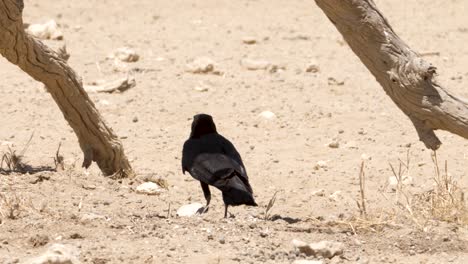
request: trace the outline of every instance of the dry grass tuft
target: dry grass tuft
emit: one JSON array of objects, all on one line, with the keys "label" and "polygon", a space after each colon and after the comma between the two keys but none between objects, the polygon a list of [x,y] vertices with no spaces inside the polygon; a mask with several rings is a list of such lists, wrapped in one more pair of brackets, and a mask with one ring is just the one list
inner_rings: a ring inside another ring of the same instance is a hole
[{"label": "dry grass tuft", "polygon": [[468,210],[466,206],[464,191],[461,189],[456,180],[448,171],[448,163],[446,160],[443,173],[441,171],[437,157],[437,153],[435,151],[432,155],[432,160],[434,165],[433,188],[426,192],[414,196],[415,203],[415,207],[424,218],[466,225],[468,224]]},{"label": "dry grass tuft", "polygon": [[65,166],[64,159],[63,155],[60,154],[61,142],[60,142],[54,158],[55,169],[56,171],[61,170],[65,170]]},{"label": "dry grass tuft", "polygon": [[30,144],[33,138],[34,134],[34,132],[33,132],[30,137],[30,138],[20,154],[17,154],[16,151],[8,147],[8,152],[3,154],[0,163],[0,169],[3,169],[3,163],[5,162],[6,166],[9,171],[20,172],[24,172],[28,166],[23,162],[24,155]]},{"label": "dry grass tuft", "polygon": [[271,213],[270,215],[271,210],[273,207],[276,201],[276,199],[278,191],[276,191],[270,200],[265,210],[264,215],[264,219],[265,221],[270,219]]},{"label": "dry grass tuft", "polygon": [[16,193],[17,192],[11,192],[11,195],[7,195],[2,193],[0,193],[0,214],[1,218],[5,218],[15,220],[13,219],[18,219],[22,211],[23,205],[22,207],[23,202]]},{"label": "dry grass tuft", "polygon": [[363,217],[367,219],[367,209],[366,202],[365,183],[365,163],[366,162],[362,161],[360,169],[359,179],[360,185],[360,200],[358,201],[356,200],[357,205],[360,212],[361,217]]},{"label": "dry grass tuft", "polygon": [[443,172],[440,168],[436,153],[431,154],[434,166],[434,174],[432,178],[434,183],[431,189],[422,193],[413,194],[409,189],[406,181],[410,179],[410,152],[408,150],[405,162],[399,158],[399,164],[396,166],[389,164],[397,183],[394,187],[394,199],[392,199],[385,194],[388,184],[380,191],[384,198],[388,200],[392,200],[395,207],[381,209],[381,212],[376,214],[368,211],[366,195],[366,186],[365,165],[363,161],[361,164],[359,177],[360,195],[356,202],[359,212],[359,216],[354,216],[346,220],[334,221],[330,223],[342,229],[348,229],[355,234],[358,232],[378,232],[387,227],[397,228],[408,223],[408,220],[412,222],[421,230],[426,230],[429,225],[435,221],[442,221],[455,224],[464,225],[468,225],[468,211],[466,206],[465,195],[458,182],[448,171],[448,163],[446,160]]}]

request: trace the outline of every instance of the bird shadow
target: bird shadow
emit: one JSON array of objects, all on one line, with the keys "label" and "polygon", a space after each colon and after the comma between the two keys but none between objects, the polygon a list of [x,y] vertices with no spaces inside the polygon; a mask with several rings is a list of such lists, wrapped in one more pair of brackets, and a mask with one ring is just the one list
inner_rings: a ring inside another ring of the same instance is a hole
[{"label": "bird shadow", "polygon": [[298,218],[294,218],[286,216],[283,216],[276,214],[270,217],[270,221],[274,221],[273,222],[280,220],[287,222],[289,224],[293,224],[301,222],[302,220]]},{"label": "bird shadow", "polygon": [[48,166],[35,166],[25,165],[23,164],[20,168],[14,169],[6,169],[0,168],[0,174],[5,175],[9,175],[13,173],[26,174],[34,174],[44,172],[57,172],[56,168],[55,168]]}]

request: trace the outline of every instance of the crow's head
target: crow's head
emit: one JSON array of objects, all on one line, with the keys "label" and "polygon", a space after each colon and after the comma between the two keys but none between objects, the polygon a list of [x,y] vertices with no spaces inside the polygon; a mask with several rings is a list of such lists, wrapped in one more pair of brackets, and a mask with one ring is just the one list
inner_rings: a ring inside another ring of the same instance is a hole
[{"label": "crow's head", "polygon": [[190,138],[198,138],[204,135],[213,133],[217,133],[215,124],[214,124],[212,116],[205,114],[198,114],[193,117],[193,119],[191,133]]}]

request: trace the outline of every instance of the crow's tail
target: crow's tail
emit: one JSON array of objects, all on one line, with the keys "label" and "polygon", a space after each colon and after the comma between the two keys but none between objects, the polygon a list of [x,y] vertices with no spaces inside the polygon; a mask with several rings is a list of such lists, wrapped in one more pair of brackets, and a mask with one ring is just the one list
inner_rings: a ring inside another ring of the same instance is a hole
[{"label": "crow's tail", "polygon": [[254,199],[252,192],[252,189],[248,181],[242,179],[238,176],[234,174],[234,175],[226,180],[222,186],[219,186],[219,188],[222,192],[224,203],[227,205],[232,205],[234,206],[239,205],[243,205],[258,206]]}]

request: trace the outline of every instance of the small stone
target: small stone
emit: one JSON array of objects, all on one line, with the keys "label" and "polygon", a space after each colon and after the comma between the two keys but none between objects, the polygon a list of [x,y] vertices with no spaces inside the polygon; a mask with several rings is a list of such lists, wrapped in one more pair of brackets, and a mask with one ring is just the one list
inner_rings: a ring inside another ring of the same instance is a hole
[{"label": "small stone", "polygon": [[265,119],[270,120],[276,118],[276,116],[273,112],[269,111],[264,111],[260,113],[259,116],[260,117],[264,118]]},{"label": "small stone", "polygon": [[341,193],[341,191],[336,191],[330,195],[329,198],[331,200],[337,202],[343,199],[343,197]]},{"label": "small stone", "polygon": [[31,259],[24,263],[31,264],[51,264],[49,263],[58,264],[76,264],[80,263],[79,258],[80,253],[78,249],[72,245],[56,244],[52,244],[46,252],[39,256]]},{"label": "small stone", "polygon": [[364,152],[361,156],[361,160],[371,160],[372,158],[372,157],[368,155],[365,153]]},{"label": "small stone", "polygon": [[200,86],[196,86],[194,89],[195,91],[200,92],[207,92],[209,90],[208,87]]},{"label": "small stone", "polygon": [[265,70],[269,68],[272,65],[271,62],[265,60],[261,60],[247,59],[248,58],[241,60],[241,65],[245,68],[249,70]]},{"label": "small stone", "polygon": [[30,243],[32,247],[40,247],[46,245],[49,241],[50,240],[48,236],[47,235],[43,235],[37,234],[39,235],[35,235],[29,238],[29,243]]},{"label": "small stone", "polygon": [[219,239],[219,243],[221,244],[225,244],[226,242],[224,237],[220,237]]},{"label": "small stone", "polygon": [[135,50],[132,49],[128,47],[123,47],[116,49],[113,53],[108,56],[108,58],[115,59],[117,59],[123,62],[136,62],[138,61],[140,57]]},{"label": "small stone", "polygon": [[83,239],[84,238],[81,234],[77,233],[74,233],[70,235],[70,239]]},{"label": "small stone", "polygon": [[202,204],[198,203],[191,203],[193,204],[184,205],[180,207],[177,211],[177,215],[181,217],[190,217],[201,213],[204,208],[204,207]]},{"label": "small stone", "polygon": [[320,257],[332,259],[335,256],[339,256],[343,254],[344,245],[342,243],[330,241],[322,241],[315,243],[308,244],[305,242],[297,240],[292,241],[294,247],[299,250],[300,253],[303,253],[308,256]]},{"label": "small stone", "polygon": [[159,185],[153,182],[146,182],[140,185],[136,188],[136,192],[140,194],[153,195],[159,195],[163,190]]},{"label": "small stone", "polygon": [[257,42],[257,41],[254,37],[250,36],[247,36],[243,38],[242,41],[244,44],[253,45],[251,44],[256,44]]},{"label": "small stone", "polygon": [[337,141],[332,141],[334,142],[331,142],[327,145],[331,148],[339,148],[339,142]]},{"label": "small stone", "polygon": [[139,121],[138,117],[135,116],[132,120],[132,122],[137,123]]},{"label": "small stone", "polygon": [[26,30],[26,32],[35,37],[41,39],[62,40],[63,38],[63,34],[58,28],[58,26],[55,20],[50,20],[43,24],[30,24]]},{"label": "small stone", "polygon": [[328,80],[328,84],[331,85],[340,86],[344,85],[345,82],[343,81],[338,81],[333,77],[329,77]]},{"label": "small stone", "polygon": [[269,235],[269,231],[267,230],[263,230],[260,232],[260,236],[263,238],[267,237]]},{"label": "small stone", "polygon": [[329,166],[327,166],[327,162],[322,160],[318,161],[314,167],[315,170],[324,169],[325,169]]},{"label": "small stone", "polygon": [[198,74],[216,73],[215,70],[215,62],[211,59],[207,57],[199,57],[190,62],[186,65],[187,69],[187,71],[191,73]]},{"label": "small stone", "polygon": [[310,61],[306,68],[306,72],[312,73],[316,73],[320,71],[320,69],[317,63],[318,62],[312,61],[311,63]]},{"label": "small stone", "polygon": [[325,195],[325,191],[324,189],[320,189],[315,191],[314,190],[311,194],[312,196],[316,196],[323,197]]}]

